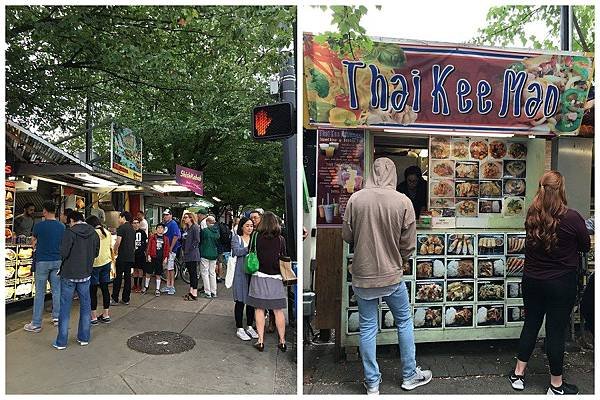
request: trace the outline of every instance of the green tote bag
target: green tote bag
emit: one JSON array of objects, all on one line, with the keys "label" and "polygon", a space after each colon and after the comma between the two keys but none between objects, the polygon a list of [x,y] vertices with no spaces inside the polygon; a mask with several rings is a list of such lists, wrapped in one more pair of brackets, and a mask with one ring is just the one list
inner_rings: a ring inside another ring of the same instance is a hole
[{"label": "green tote bag", "polygon": [[256,240],[257,234],[253,234],[251,238],[249,246],[249,251],[246,257],[245,262],[245,269],[246,273],[251,275],[258,271],[259,267],[259,262],[256,251]]}]

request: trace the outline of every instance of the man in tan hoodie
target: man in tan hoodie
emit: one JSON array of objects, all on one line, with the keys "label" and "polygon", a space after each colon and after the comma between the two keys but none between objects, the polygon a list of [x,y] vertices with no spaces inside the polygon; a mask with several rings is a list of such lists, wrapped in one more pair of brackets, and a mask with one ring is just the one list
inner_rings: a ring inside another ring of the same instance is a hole
[{"label": "man in tan hoodie", "polygon": [[354,193],[350,198],[344,213],[342,234],[345,241],[354,246],[354,256],[350,271],[352,275],[352,286],[358,302],[360,335],[360,351],[364,369],[367,394],[378,394],[381,377],[376,359],[376,339],[378,328],[378,298],[383,297],[392,312],[398,331],[398,339],[403,371],[402,389],[410,390],[428,383],[433,378],[430,370],[422,370],[416,366],[412,315],[407,289],[402,279],[402,269],[403,261],[412,255],[416,246],[416,227],[415,214],[411,202],[407,196],[396,191],[397,178],[396,167],[392,160],[384,157],[374,160],[372,171],[363,190]]}]

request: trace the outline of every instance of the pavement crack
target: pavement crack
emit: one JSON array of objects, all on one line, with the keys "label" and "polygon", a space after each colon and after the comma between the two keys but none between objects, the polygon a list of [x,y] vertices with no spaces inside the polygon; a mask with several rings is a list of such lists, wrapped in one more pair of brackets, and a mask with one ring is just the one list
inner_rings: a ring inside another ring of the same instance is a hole
[{"label": "pavement crack", "polygon": [[125,384],[133,394],[138,394],[135,391],[123,376],[124,375],[120,374],[119,375]]}]

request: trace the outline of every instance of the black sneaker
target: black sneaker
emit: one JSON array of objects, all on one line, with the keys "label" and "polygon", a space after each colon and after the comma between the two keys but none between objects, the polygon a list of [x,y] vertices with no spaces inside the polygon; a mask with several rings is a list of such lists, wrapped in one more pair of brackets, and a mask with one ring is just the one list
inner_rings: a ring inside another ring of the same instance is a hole
[{"label": "black sneaker", "polygon": [[109,317],[105,317],[101,315],[97,317],[98,321],[99,321],[103,323],[110,323],[111,321],[110,315]]},{"label": "black sneaker", "polygon": [[98,319],[94,319],[96,320],[92,320],[90,321],[91,325],[98,325],[99,323]]},{"label": "black sneaker", "polygon": [[516,375],[513,370],[509,375],[509,379],[511,383],[513,389],[521,391],[524,390],[524,375]]},{"label": "black sneaker", "polygon": [[120,303],[125,305],[129,305],[130,304],[129,301],[120,300],[122,301]]},{"label": "black sneaker", "polygon": [[569,384],[563,381],[562,385],[561,386],[557,388],[550,384],[547,393],[547,395],[575,395],[579,393],[579,389],[575,385]]}]

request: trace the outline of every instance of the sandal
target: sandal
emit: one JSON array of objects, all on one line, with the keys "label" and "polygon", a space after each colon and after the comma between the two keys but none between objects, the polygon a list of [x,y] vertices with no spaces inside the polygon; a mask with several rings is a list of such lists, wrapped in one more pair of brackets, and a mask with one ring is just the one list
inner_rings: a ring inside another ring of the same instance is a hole
[{"label": "sandal", "polygon": [[197,299],[198,298],[194,296],[189,293],[185,295],[184,294],[183,299],[186,301],[196,301]]}]

